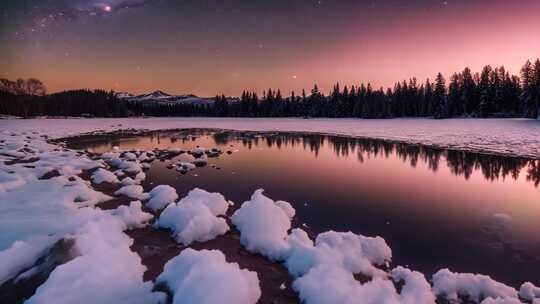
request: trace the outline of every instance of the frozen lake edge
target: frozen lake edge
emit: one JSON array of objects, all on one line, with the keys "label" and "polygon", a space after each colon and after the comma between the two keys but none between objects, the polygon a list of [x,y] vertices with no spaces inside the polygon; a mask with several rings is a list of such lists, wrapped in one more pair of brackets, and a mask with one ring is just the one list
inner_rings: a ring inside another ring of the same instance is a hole
[{"label": "frozen lake edge", "polygon": [[212,117],[176,118],[104,118],[82,119],[77,118],[59,119],[12,119],[0,120],[0,128],[5,132],[15,131],[22,132],[39,132],[47,135],[52,139],[80,135],[84,133],[104,133],[126,129],[151,130],[202,128],[247,131],[265,131],[304,132],[386,140],[446,149],[538,159],[540,158],[540,120],[522,119],[447,119],[443,120],[410,118],[398,119],[378,119],[374,120],[358,119],[311,119],[289,118],[218,118]]}]

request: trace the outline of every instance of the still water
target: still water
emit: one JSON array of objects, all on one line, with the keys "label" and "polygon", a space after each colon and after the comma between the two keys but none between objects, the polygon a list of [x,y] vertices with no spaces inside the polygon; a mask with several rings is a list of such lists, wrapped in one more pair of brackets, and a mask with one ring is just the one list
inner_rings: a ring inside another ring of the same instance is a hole
[{"label": "still water", "polygon": [[181,197],[194,187],[218,192],[239,204],[248,199],[255,189],[262,188],[270,198],[289,201],[296,208],[298,220],[316,234],[327,230],[350,231],[370,236],[381,235],[393,249],[394,265],[406,265],[429,276],[438,269],[447,267],[453,271],[489,274],[495,279],[517,287],[526,280],[540,285],[540,161],[443,150],[381,141],[309,134],[236,132],[204,130],[185,130],[180,131],[154,132],[139,136],[93,138],[70,143],[70,147],[99,152],[110,151],[115,145],[124,150],[132,149],[177,148],[187,150],[200,146],[234,152],[209,159],[209,165],[182,175],[174,170],[167,169],[167,164],[193,160],[192,156],[183,154],[170,161],[154,161],[143,186],[148,189],[160,184],[168,184],[176,188]]}]

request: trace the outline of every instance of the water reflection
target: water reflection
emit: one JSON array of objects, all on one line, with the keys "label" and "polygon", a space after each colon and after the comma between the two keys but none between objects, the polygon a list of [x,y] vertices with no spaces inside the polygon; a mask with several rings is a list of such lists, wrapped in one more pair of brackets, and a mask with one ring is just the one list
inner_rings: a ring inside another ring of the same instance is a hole
[{"label": "water reflection", "polygon": [[356,152],[357,159],[361,162],[371,158],[383,156],[388,158],[395,153],[404,163],[408,163],[412,168],[416,168],[419,161],[425,163],[430,170],[436,173],[439,168],[441,160],[445,162],[451,173],[457,176],[462,176],[468,180],[474,171],[479,170],[486,180],[492,181],[509,177],[516,180],[522,171],[526,172],[526,180],[533,183],[537,187],[540,183],[540,162],[536,160],[467,152],[454,150],[447,150],[415,145],[371,139],[353,138],[312,134],[280,133],[274,134],[246,132],[217,132],[211,134],[215,142],[223,145],[240,140],[245,147],[251,149],[263,142],[270,148],[275,147],[279,149],[302,145],[304,149],[318,156],[321,147],[327,144],[331,147],[337,157],[348,157]]},{"label": "water reflection", "polygon": [[145,150],[175,148],[187,150],[200,146],[234,152],[211,160],[208,166],[183,175],[166,167],[170,162],[189,161],[191,156],[184,154],[168,161],[153,162],[143,186],[148,189],[160,184],[172,185],[182,196],[195,187],[222,193],[227,198],[239,204],[247,199],[257,188],[264,188],[270,197],[291,202],[296,209],[298,222],[307,224],[313,233],[330,230],[349,231],[366,235],[379,235],[386,239],[393,251],[396,263],[410,266],[429,275],[441,268],[448,267],[455,271],[487,274],[500,281],[517,286],[529,279],[540,285],[540,223],[536,220],[540,214],[539,196],[540,161],[433,148],[386,141],[314,134],[209,130],[176,130],[164,132],[153,132],[131,136],[121,134],[98,138],[81,139],[68,145],[73,148],[89,149],[101,153],[118,146],[123,150],[136,149]]},{"label": "water reflection", "polygon": [[[296,133],[285,133],[228,131],[205,129],[185,129],[187,130],[147,132],[143,135],[156,145],[147,148],[167,148],[175,144],[185,144],[196,141],[199,137],[210,136],[216,144],[225,146],[240,142],[244,147],[251,149],[264,143],[269,148],[292,148],[300,146],[317,157],[324,146],[328,145],[337,157],[348,157],[355,154],[358,161],[362,163],[371,158],[383,157],[389,158],[395,155],[415,169],[420,162],[426,164],[429,169],[434,172],[438,171],[442,161],[449,169],[453,175],[461,176],[468,180],[475,171],[480,171],[485,179],[491,181],[509,178],[517,180],[521,172],[525,172],[527,181],[533,183],[537,188],[540,183],[540,161],[529,159],[467,152],[463,151],[442,149],[425,146],[408,144],[374,139],[356,138],[316,134]],[[107,137],[106,147],[101,147],[104,139],[73,142],[69,145],[74,148],[91,148],[96,151],[101,152],[110,149],[109,145],[120,145],[140,148],[141,135],[131,136],[120,134]]]}]

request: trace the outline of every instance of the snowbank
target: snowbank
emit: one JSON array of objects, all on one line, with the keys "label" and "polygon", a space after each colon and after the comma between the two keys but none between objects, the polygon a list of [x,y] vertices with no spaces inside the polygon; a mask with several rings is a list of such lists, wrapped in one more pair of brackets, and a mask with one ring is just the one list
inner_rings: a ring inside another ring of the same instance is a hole
[{"label": "snowbank", "polygon": [[178,199],[178,195],[175,189],[168,185],[160,185],[153,188],[149,193],[150,200],[146,204],[147,207],[154,211],[160,210],[164,208],[171,203]]},{"label": "snowbank", "polygon": [[57,239],[53,237],[43,236],[44,237],[39,237],[26,241],[17,241],[9,248],[0,252],[0,285],[1,285],[8,280],[14,277],[22,271],[32,266],[54,243]]},{"label": "snowbank", "polygon": [[256,273],[244,269],[240,269],[237,263],[227,263],[225,257],[221,251],[213,250],[208,250],[196,251],[189,248],[184,250],[177,256],[169,261],[165,264],[163,273],[157,279],[157,283],[165,283],[173,293],[173,304],[207,304],[224,303],[247,304],[256,304],[261,295],[261,290],[259,286],[259,281]]},{"label": "snowbank", "polygon": [[229,204],[221,194],[217,193],[209,193],[203,190],[197,188],[187,193],[189,194],[176,204],[172,203],[162,212],[155,226],[170,229],[177,242],[188,245],[195,241],[202,242],[214,239],[215,237],[226,233],[229,229],[225,219],[217,216],[226,214]]},{"label": "snowbank", "polygon": [[163,293],[152,292],[152,284],[143,282],[143,274],[146,269],[141,263],[140,257],[129,249],[133,241],[123,233],[125,226],[123,222],[105,212],[98,209],[87,209],[83,212],[92,219],[76,231],[72,238],[75,239],[76,248],[80,255],[72,260],[54,269],[47,280],[26,303],[30,304],[45,303],[69,304],[74,303],[87,304],[94,303],[112,304],[119,303],[130,303],[141,304],[162,303],[165,297]]}]

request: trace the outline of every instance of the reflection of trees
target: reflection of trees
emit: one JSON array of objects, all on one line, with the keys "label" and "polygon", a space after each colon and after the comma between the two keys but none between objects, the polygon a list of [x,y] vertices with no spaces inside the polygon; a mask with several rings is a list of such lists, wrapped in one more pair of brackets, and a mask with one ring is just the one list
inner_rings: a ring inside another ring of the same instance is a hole
[{"label": "reflection of trees", "polygon": [[530,161],[529,166],[527,172],[527,181],[535,182],[534,183],[537,187],[540,183],[540,161]]},{"label": "reflection of trees", "polygon": [[[317,156],[321,147],[327,143],[337,157],[347,157],[355,152],[359,161],[363,162],[367,159],[381,156],[386,158],[395,155],[412,167],[416,167],[419,162],[427,165],[429,169],[435,172],[438,170],[442,155],[446,160],[446,164],[452,174],[469,179],[473,172],[480,171],[485,179],[492,181],[497,179],[510,177],[516,180],[523,169],[527,169],[527,181],[533,182],[537,187],[540,183],[540,162],[526,159],[483,154],[452,150],[445,150],[437,148],[371,139],[351,138],[340,136],[330,136],[311,134],[286,133],[268,134],[252,132],[239,135],[244,146],[250,148],[254,145],[258,145],[260,141],[264,141],[268,147],[275,147],[279,148],[297,145],[301,144],[305,150],[309,150]],[[227,140],[231,140],[233,136],[228,136]]]}]

